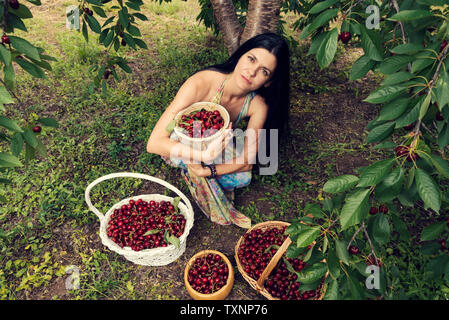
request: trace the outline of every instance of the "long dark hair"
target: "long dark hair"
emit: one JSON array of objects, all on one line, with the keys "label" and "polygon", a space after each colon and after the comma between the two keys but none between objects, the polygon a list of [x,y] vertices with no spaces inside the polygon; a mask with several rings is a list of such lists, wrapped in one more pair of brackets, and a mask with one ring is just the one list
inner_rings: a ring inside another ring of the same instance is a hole
[{"label": "long dark hair", "polygon": [[270,79],[271,83],[268,87],[263,86],[255,92],[264,98],[269,108],[267,118],[264,127],[269,133],[269,129],[279,129],[279,136],[282,140],[288,136],[290,130],[289,125],[289,108],[290,86],[290,55],[288,45],[284,38],[274,33],[262,33],[248,40],[243,44],[223,63],[214,65],[206,68],[208,70],[215,70],[227,74],[233,72],[237,63],[242,55],[255,48],[263,48],[267,50],[276,57],[277,65]]}]

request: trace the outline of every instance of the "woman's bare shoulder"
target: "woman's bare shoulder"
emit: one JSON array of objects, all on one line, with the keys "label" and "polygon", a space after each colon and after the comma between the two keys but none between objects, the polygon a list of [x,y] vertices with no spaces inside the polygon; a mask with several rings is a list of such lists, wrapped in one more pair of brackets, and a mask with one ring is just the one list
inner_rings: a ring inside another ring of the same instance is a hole
[{"label": "woman's bare shoulder", "polygon": [[220,72],[212,70],[203,70],[196,73],[189,78],[190,79],[202,85],[212,86],[216,82],[218,82],[226,77],[226,75]]}]

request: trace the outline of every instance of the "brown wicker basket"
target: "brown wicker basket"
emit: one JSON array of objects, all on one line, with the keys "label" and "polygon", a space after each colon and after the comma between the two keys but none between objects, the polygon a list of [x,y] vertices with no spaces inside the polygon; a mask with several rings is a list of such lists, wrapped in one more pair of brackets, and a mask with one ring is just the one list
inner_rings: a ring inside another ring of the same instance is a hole
[{"label": "brown wicker basket", "polygon": [[[272,296],[269,292],[264,286],[264,282],[271,273],[292,242],[290,238],[291,237],[287,237],[265,268],[261,275],[257,281],[251,277],[245,272],[243,267],[240,262],[238,255],[239,248],[242,243],[244,239],[244,234],[236,244],[235,249],[235,258],[237,267],[239,271],[242,275],[245,280],[249,283],[251,287],[264,296],[270,300],[279,300],[281,299]],[[275,228],[282,229],[283,227],[287,227],[291,224],[286,222],[280,221],[267,221],[255,225],[249,229],[248,229],[246,233],[249,233],[256,229],[265,230]],[[325,293],[323,289],[323,281],[319,287],[321,294],[311,299],[312,300],[322,300]],[[327,276],[327,273],[324,278],[324,280]]]}]

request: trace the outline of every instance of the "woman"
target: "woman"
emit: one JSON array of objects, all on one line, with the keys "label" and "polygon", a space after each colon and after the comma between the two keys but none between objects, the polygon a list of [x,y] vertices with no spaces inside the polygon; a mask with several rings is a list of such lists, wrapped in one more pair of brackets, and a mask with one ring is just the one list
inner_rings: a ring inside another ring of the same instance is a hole
[{"label": "woman", "polygon": [[[235,209],[228,197],[232,200],[234,188],[247,186],[251,180],[251,171],[256,157],[261,129],[278,129],[281,140],[288,132],[289,84],[289,50],[286,41],[281,37],[272,33],[264,33],[250,39],[238,48],[226,62],[209,67],[194,74],[182,85],[175,97],[156,124],[148,141],[147,152],[161,155],[169,164],[183,168],[182,174],[194,198],[204,213],[213,221],[220,224],[234,223],[248,229],[251,225],[251,221]],[[207,150],[201,151],[195,150],[177,141],[176,135],[168,133],[166,128],[178,112],[199,101],[212,101],[225,107],[229,113],[231,122],[229,127],[221,137],[209,145]],[[220,157],[224,147],[229,146],[232,131],[244,118],[248,118],[246,132],[256,132],[255,139],[250,139],[243,134],[236,137],[244,148],[239,152],[228,148],[224,151],[232,154],[231,160],[216,165],[212,162]],[[204,166],[200,162],[212,164]]]}]

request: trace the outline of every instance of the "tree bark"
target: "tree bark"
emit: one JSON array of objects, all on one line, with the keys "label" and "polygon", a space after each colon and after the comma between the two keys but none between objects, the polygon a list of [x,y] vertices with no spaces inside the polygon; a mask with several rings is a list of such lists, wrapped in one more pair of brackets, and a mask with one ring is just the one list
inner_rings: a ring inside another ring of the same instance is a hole
[{"label": "tree bark", "polygon": [[267,32],[271,32],[276,33],[277,31],[280,13],[280,9],[282,0],[250,0],[248,8],[248,12],[246,20],[246,25],[240,40],[240,43],[243,43],[247,40],[259,34]]},{"label": "tree bark", "polygon": [[223,36],[224,43],[228,51],[230,55],[239,47],[240,43],[240,37],[243,30],[238,20],[235,8],[231,0],[211,0],[212,5],[215,19],[217,22],[219,29]]},{"label": "tree bark", "polygon": [[250,0],[244,30],[238,20],[235,8],[231,0],[211,0],[215,19],[217,22],[219,29],[223,36],[224,43],[230,55],[242,44],[247,40],[259,34],[267,32],[272,32],[276,33],[278,25],[282,0]]}]

